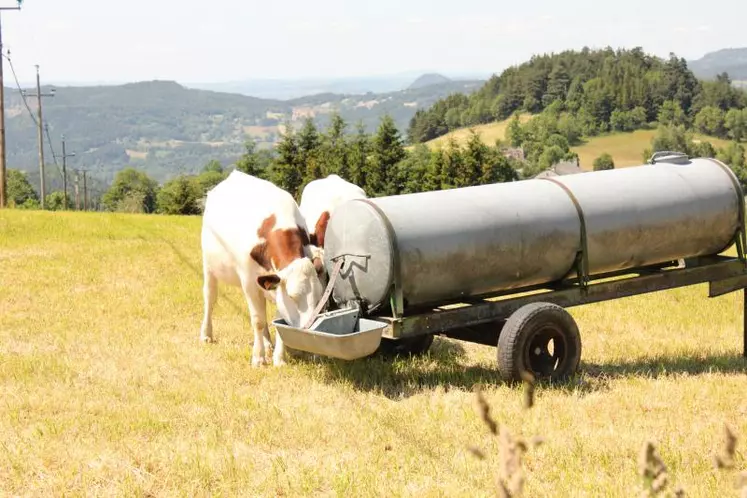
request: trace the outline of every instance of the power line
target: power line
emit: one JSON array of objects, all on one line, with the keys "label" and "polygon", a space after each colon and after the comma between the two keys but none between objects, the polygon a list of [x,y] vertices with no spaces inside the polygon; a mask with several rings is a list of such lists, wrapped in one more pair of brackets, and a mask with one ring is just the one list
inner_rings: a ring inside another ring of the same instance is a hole
[{"label": "power line", "polygon": [[32,110],[29,105],[24,92],[20,84],[11,59],[9,55],[2,54],[8,61],[17,87],[21,96],[23,102],[32,120],[37,127],[38,124]]}]

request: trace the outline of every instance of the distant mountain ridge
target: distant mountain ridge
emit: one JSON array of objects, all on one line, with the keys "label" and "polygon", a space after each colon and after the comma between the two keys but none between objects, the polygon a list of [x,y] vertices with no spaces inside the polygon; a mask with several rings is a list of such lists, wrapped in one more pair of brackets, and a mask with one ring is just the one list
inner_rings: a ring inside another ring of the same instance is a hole
[{"label": "distant mountain ridge", "polygon": [[[271,79],[250,79],[242,81],[203,83],[183,83],[185,87],[246,95],[264,98],[289,100],[302,98],[311,95],[323,94],[360,95],[371,93],[390,93],[410,88],[413,82],[426,75],[436,74],[428,71],[409,71],[394,74],[364,77],[326,78],[285,79],[281,78]],[[488,79],[491,74],[476,74],[461,73],[448,76],[440,76],[445,79],[437,83],[444,83],[454,80],[474,81]]]},{"label": "distant mountain ridge", "polygon": [[688,66],[698,78],[709,79],[713,79],[719,74],[727,72],[732,81],[742,81],[747,80],[747,47],[743,48],[727,48],[705,54],[702,58],[688,62]]},{"label": "distant mountain ridge", "polygon": [[436,73],[429,73],[421,76],[414,81],[407,89],[415,89],[424,88],[430,86],[449,83],[453,81],[449,78],[440,74]]},{"label": "distant mountain ridge", "polygon": [[[251,136],[262,147],[269,147],[278,140],[283,124],[288,120],[297,130],[306,117],[311,117],[320,126],[327,125],[331,112],[336,111],[347,121],[351,133],[359,120],[368,132],[374,131],[383,113],[390,114],[403,134],[416,110],[429,107],[437,100],[455,92],[470,93],[481,87],[484,81],[455,81],[418,88],[381,93],[349,94],[324,93],[287,100],[259,98],[238,94],[188,88],[176,82],[158,80],[105,86],[56,86],[56,97],[44,101],[44,115],[57,157],[60,153],[60,135],[67,136],[67,151],[77,153],[68,162],[70,168],[85,168],[98,178],[107,181],[119,170],[129,165],[143,169],[161,182],[178,174],[198,171],[212,158],[228,166],[242,154],[245,140]],[[6,127],[8,167],[34,172],[38,170],[38,157],[36,128],[16,88],[6,88]],[[47,170],[50,175],[57,174],[51,150],[46,146]],[[28,103],[35,112],[34,102]]]}]

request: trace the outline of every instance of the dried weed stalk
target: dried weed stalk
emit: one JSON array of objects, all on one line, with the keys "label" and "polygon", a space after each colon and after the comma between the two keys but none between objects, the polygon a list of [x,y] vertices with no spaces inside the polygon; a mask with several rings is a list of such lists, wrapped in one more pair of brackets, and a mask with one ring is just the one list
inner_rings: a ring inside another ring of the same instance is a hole
[{"label": "dried weed stalk", "polygon": [[[718,470],[726,470],[733,469],[735,465],[736,447],[738,439],[726,422],[724,425],[724,436],[721,447],[713,456],[714,467]],[[747,471],[742,471],[738,476],[736,480],[735,487],[740,490],[740,494],[741,498],[747,498]]]},{"label": "dried weed stalk", "polygon": [[724,424],[724,435],[723,444],[719,451],[713,457],[715,469],[730,469],[734,467],[734,459],[736,451],[736,447],[737,439],[730,427],[726,424]]},{"label": "dried weed stalk", "polygon": [[[505,426],[499,426],[490,415],[490,407],[483,396],[479,386],[475,386],[475,409],[477,414],[486,425],[492,434],[499,436],[499,464],[496,479],[496,491],[499,497],[504,498],[518,497],[522,495],[526,478],[522,463],[522,458],[529,448],[538,446],[543,443],[544,439],[538,436],[533,437],[528,441],[520,437],[513,437]],[[530,376],[523,377],[525,382],[524,399],[524,409],[533,407],[534,378]],[[483,452],[474,446],[469,446],[468,451],[477,458],[483,461],[486,457]]]},{"label": "dried weed stalk", "polygon": [[522,371],[521,376],[523,381],[524,387],[524,409],[529,409],[533,407],[534,403],[535,379],[531,373],[527,371]]},{"label": "dried weed stalk", "polygon": [[[647,441],[644,445],[639,456],[639,474],[643,481],[644,490],[642,495],[643,497],[662,496],[668,496],[664,493],[669,483],[669,475],[665,464],[659,455],[653,442]],[[685,497],[684,491],[680,486],[673,491],[672,495],[676,497]]]},{"label": "dried weed stalk", "polygon": [[481,419],[488,427],[492,434],[496,435],[498,432],[498,427],[496,422],[492,418],[490,414],[490,407],[484,398],[480,387],[476,385],[474,390],[476,395],[475,402],[475,409],[478,415]]}]

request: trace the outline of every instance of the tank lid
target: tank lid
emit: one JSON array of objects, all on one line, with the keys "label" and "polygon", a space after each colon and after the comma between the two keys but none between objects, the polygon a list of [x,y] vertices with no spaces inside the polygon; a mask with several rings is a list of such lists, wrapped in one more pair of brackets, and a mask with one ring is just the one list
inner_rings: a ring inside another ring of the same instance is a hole
[{"label": "tank lid", "polygon": [[673,164],[688,164],[690,160],[688,155],[684,153],[675,151],[658,151],[653,154],[650,159],[650,164],[664,163]]}]

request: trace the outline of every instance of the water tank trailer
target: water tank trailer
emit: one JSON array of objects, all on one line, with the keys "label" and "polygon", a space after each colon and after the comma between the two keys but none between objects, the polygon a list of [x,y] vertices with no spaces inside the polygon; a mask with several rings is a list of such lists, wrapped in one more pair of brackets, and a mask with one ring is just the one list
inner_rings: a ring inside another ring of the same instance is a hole
[{"label": "water tank trailer", "polygon": [[[709,298],[747,288],[747,261],[745,257],[745,197],[739,182],[729,167],[717,160],[667,152],[654,154],[649,164],[626,168],[430,192],[349,201],[335,211],[327,226],[324,263],[330,277],[326,295],[335,309],[321,314],[305,328],[292,328],[279,318],[273,322],[288,348],[349,360],[368,356],[383,348],[416,354],[428,350],[435,334],[497,347],[498,371],[505,380],[519,380],[524,370],[539,378],[560,379],[576,372],[582,351],[578,326],[565,308],[709,282]],[[736,258],[721,254],[736,245]],[[744,354],[747,358],[747,327]]]}]

